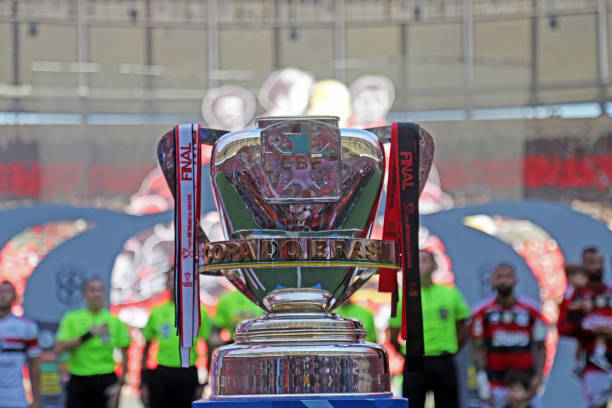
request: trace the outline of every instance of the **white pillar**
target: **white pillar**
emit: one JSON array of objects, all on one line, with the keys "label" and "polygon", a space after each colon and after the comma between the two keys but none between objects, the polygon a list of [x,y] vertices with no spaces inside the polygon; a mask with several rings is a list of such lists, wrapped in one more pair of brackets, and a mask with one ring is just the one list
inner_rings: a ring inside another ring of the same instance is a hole
[{"label": "white pillar", "polygon": [[219,69],[219,32],[218,27],[217,4],[217,0],[208,0],[207,9],[207,23],[208,45],[208,73],[209,79],[208,83],[210,89],[217,86],[217,72]]},{"label": "white pillar", "polygon": [[335,10],[334,39],[334,66],[336,79],[344,83],[346,79],[346,13],[344,0],[336,0],[334,3]]},{"label": "white pillar", "polygon": [[597,19],[597,35],[598,57],[598,74],[599,96],[600,103],[602,104],[602,112],[607,98],[607,87],[610,81],[609,70],[608,34],[608,19],[607,0],[598,0]]},{"label": "white pillar", "polygon": [[475,76],[474,71],[474,25],[473,2],[472,0],[464,0],[463,7],[463,19],[464,71],[464,82],[465,104],[466,118],[471,118],[472,100],[472,95],[474,84],[474,80]]}]

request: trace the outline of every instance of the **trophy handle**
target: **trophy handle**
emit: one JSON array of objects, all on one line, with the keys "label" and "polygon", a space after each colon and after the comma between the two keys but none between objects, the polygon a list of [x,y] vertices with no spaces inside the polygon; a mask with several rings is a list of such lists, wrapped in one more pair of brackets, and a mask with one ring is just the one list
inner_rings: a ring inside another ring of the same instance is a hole
[{"label": "trophy handle", "polygon": [[214,146],[218,139],[224,135],[230,132],[229,130],[223,130],[207,128],[202,128],[201,126],[199,135],[200,139],[200,143],[209,145]]},{"label": "trophy handle", "polygon": [[[424,128],[416,124],[413,125],[419,127],[419,194],[422,193],[432,165],[434,156],[435,148],[432,135]],[[391,140],[392,125],[383,126],[364,129],[376,135],[380,139],[383,144],[389,144]]]},{"label": "trophy handle", "polygon": [[[176,199],[176,181],[175,144],[175,129],[172,129],[162,136],[157,147],[157,153],[158,161],[166,181],[174,198]],[[201,144],[214,145],[218,139],[230,131],[205,128],[199,128],[199,139]],[[204,243],[210,242],[201,226],[197,230],[197,242]]]},{"label": "trophy handle", "polygon": [[382,126],[370,128],[363,129],[370,132],[374,134],[384,143],[390,143],[391,137],[392,126],[390,125],[384,125],[386,126]]}]

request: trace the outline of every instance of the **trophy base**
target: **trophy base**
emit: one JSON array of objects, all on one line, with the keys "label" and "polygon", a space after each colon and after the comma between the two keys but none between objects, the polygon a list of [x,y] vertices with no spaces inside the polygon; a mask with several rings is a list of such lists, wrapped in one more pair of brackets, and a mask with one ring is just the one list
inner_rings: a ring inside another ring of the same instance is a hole
[{"label": "trophy base", "polygon": [[243,408],[276,408],[280,407],[289,408],[319,407],[344,408],[408,408],[408,399],[387,396],[375,397],[361,396],[355,397],[346,395],[336,396],[315,396],[311,395],[303,397],[283,396],[259,396],[225,399],[214,399],[195,401],[192,405],[193,408],[224,408],[228,407]]},{"label": "trophy base", "polygon": [[242,321],[236,329],[235,343],[216,349],[213,354],[211,378],[212,392],[211,399],[230,399],[254,396],[270,398],[283,397],[308,397],[322,394],[339,396],[390,397],[390,381],[387,352],[384,348],[364,341],[365,333],[359,320],[343,318],[336,314],[321,312],[303,312],[299,313],[269,313],[257,319]]}]

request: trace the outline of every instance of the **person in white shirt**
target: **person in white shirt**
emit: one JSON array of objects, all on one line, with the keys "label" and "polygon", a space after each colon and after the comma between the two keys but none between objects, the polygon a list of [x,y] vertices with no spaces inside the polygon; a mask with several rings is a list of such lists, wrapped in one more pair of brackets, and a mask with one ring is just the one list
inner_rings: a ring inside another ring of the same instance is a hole
[{"label": "person in white shirt", "polygon": [[34,322],[22,317],[18,317],[11,313],[11,307],[16,297],[15,287],[8,281],[2,281],[0,285],[0,407],[8,407],[15,408],[28,406],[23,385],[22,370],[26,360],[29,366],[29,374],[33,399],[29,407],[38,408],[40,404],[40,379],[39,358],[41,350],[38,344],[38,328]]}]

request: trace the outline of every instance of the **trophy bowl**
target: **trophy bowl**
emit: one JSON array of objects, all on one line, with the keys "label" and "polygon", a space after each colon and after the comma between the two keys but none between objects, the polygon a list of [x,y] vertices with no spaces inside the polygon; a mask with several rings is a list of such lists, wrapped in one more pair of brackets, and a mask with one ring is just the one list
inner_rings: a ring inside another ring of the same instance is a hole
[{"label": "trophy bowl", "polygon": [[[381,268],[400,269],[395,241],[369,239],[385,180],[385,158],[383,143],[390,139],[391,126],[364,130],[338,128],[338,117],[306,117],[268,117],[257,120],[257,128],[228,132],[206,129],[200,129],[200,142],[213,145],[210,166],[210,176],[217,207],[221,217],[225,241],[209,242],[200,230],[199,273],[225,276],[239,290],[268,313],[260,318],[241,322],[236,329],[235,342],[214,351],[212,366],[212,398],[231,398],[259,395],[273,396],[320,395],[388,395],[390,390],[387,354],[382,347],[364,342],[365,332],[359,320],[343,318],[332,313]],[[433,159],[433,140],[424,129],[417,127],[419,142],[419,187],[421,192]],[[161,139],[158,149],[159,161],[172,192],[175,184],[173,135],[171,131]]]}]

